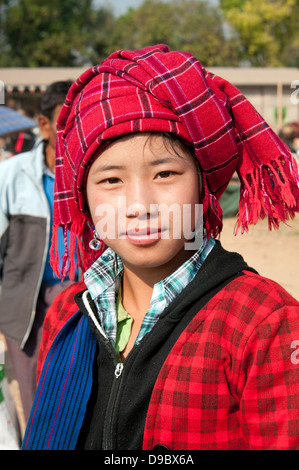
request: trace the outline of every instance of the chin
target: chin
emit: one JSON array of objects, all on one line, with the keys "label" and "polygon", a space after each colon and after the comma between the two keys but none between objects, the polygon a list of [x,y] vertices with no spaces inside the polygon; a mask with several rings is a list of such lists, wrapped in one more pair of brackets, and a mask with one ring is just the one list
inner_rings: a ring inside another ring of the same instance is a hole
[{"label": "chin", "polygon": [[168,248],[160,245],[159,249],[151,247],[152,248],[144,248],[128,250],[124,253],[118,253],[122,259],[124,264],[130,265],[131,268],[144,269],[161,269],[163,270],[169,266],[169,274],[172,272],[191,256],[191,252],[183,250],[185,248],[180,246],[175,249],[166,249]]}]

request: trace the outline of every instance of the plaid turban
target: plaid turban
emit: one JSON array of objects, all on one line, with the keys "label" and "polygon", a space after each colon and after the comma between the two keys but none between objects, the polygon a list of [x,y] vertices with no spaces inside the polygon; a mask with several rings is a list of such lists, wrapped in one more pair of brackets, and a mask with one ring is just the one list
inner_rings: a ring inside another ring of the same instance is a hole
[{"label": "plaid turban", "polygon": [[[219,198],[226,188],[234,172],[238,173],[240,180],[240,197],[237,229],[241,227],[242,232],[261,218],[268,216],[270,228],[279,226],[279,222],[292,218],[299,209],[299,181],[298,170],[295,160],[285,145],[270,128],[245,97],[230,83],[204,69],[199,61],[188,52],[170,52],[167,46],[159,45],[135,51],[118,50],[100,64],[84,72],[70,88],[57,123],[57,148],[54,205],[54,231],[51,253],[52,264],[57,274],[64,276],[68,271],[72,277],[74,270],[74,254],[77,249],[78,265],[85,271],[94,260],[94,254],[87,245],[92,237],[93,227],[86,200],[86,182],[89,169],[94,160],[113,139],[128,133],[152,131],[165,131],[175,134],[187,143],[192,144],[202,171],[204,191],[203,206],[204,222],[208,235],[217,237],[222,230],[222,211],[219,204]],[[57,250],[57,230],[59,226],[63,228],[65,240],[65,252],[60,271]],[[67,230],[71,234],[69,246],[67,240]]]}]

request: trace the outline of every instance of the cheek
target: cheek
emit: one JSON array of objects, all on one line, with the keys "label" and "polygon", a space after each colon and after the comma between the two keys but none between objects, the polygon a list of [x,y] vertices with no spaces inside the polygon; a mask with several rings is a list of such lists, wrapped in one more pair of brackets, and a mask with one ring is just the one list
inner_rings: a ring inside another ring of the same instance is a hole
[{"label": "cheek", "polygon": [[193,177],[191,181],[189,186],[186,186],[188,189],[190,199],[192,204],[197,204],[199,203],[201,198],[200,191],[200,185],[198,175],[193,175]]},{"label": "cheek", "polygon": [[87,184],[86,191],[87,202],[88,204],[89,210],[92,220],[95,226],[95,209],[97,205],[97,200],[95,192],[89,187],[91,186]]},{"label": "cheek", "polygon": [[87,190],[87,196],[89,207],[90,212],[93,223],[99,236],[103,241],[107,242],[107,240],[112,239],[118,238],[118,234],[119,230],[118,225],[118,204],[114,202],[114,198],[105,196],[98,191]]},{"label": "cheek", "polygon": [[176,203],[181,205],[186,204],[192,205],[200,203],[200,192],[199,183],[197,178],[193,177],[194,178],[187,178],[181,182],[179,186],[175,188],[171,191],[169,193],[166,197],[170,203]]},{"label": "cheek", "polygon": [[87,183],[86,192],[90,215],[95,226],[98,221],[103,215],[104,211],[104,209],[107,209],[107,203],[101,191],[100,192],[98,186],[92,185],[91,185]]}]

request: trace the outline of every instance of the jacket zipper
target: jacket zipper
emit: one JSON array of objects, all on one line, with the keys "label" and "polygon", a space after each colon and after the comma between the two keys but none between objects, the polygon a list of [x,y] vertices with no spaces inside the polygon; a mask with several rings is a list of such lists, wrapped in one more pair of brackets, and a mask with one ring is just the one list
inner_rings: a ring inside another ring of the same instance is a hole
[{"label": "jacket zipper", "polygon": [[87,289],[82,295],[82,299],[85,307],[94,324],[99,332],[105,339],[105,347],[108,347],[111,351],[114,357],[114,376],[109,399],[106,411],[103,433],[102,446],[103,450],[115,450],[115,440],[113,436],[114,432],[116,414],[119,396],[123,377],[124,363],[120,362],[115,350],[108,339],[106,333],[100,324],[89,303],[89,293]]},{"label": "jacket zipper", "polygon": [[118,363],[115,369],[115,373],[114,371],[115,376],[117,379],[121,376],[123,369],[123,363],[121,362],[119,363]]},{"label": "jacket zipper", "polygon": [[103,450],[116,450],[114,434],[115,421],[115,417],[117,409],[118,397],[120,396],[120,392],[122,380],[124,366],[122,362],[118,362],[115,367],[114,374],[114,378],[109,399],[106,414],[105,422],[103,432],[103,442],[102,444]]}]

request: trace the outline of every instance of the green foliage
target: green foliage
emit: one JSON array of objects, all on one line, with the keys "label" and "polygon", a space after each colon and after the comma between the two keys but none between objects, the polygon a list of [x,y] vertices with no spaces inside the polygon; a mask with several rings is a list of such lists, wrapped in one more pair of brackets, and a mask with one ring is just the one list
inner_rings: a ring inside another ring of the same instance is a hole
[{"label": "green foliage", "polygon": [[161,43],[167,44],[173,50],[183,50],[191,52],[196,56],[206,65],[237,65],[238,55],[236,44],[232,39],[224,39],[223,18],[219,9],[202,0],[174,0],[168,3],[161,0],[146,0],[139,8],[130,10],[127,14],[117,19],[109,41],[108,52],[121,48],[133,49]]},{"label": "green foliage", "polygon": [[244,64],[262,66],[299,65],[299,0],[218,0],[218,4],[209,0],[146,0],[137,8],[132,8],[124,15],[117,18],[109,8],[95,7],[93,0],[67,0],[46,2],[42,0],[0,0],[0,66],[61,66],[88,65],[98,63],[116,49],[136,49],[159,43],[167,43],[172,50],[183,50],[191,52],[206,66],[233,66]]},{"label": "green foliage", "polygon": [[[74,65],[78,56],[86,54],[86,46],[89,34],[88,25],[92,19],[91,0],[70,0],[45,2],[40,0],[20,0],[6,2],[9,7],[1,9],[2,42],[3,49],[0,58],[0,64],[8,66],[57,66],[62,65],[67,66]],[[5,36],[7,44],[3,44],[3,36]]]},{"label": "green foliage", "polygon": [[284,53],[287,54],[287,50],[298,35],[298,0],[220,0],[220,4],[227,19],[232,28],[238,33],[242,47],[242,56],[243,60],[257,66],[282,66],[285,62]]}]

